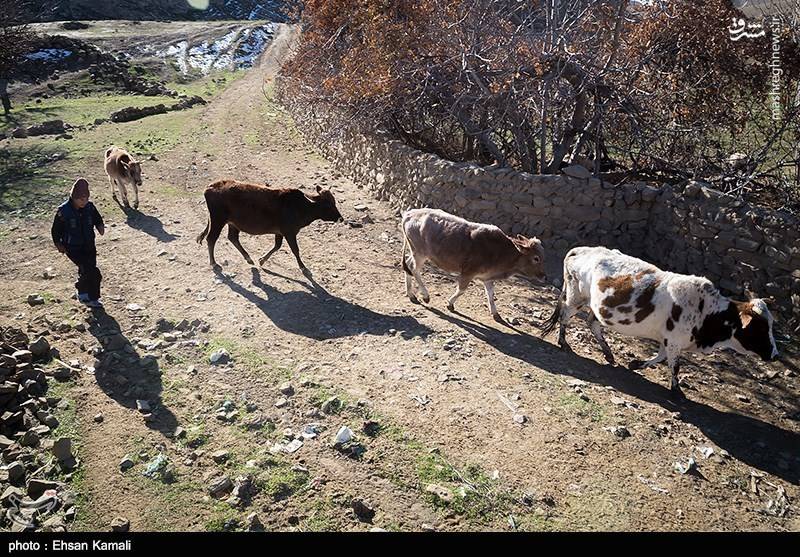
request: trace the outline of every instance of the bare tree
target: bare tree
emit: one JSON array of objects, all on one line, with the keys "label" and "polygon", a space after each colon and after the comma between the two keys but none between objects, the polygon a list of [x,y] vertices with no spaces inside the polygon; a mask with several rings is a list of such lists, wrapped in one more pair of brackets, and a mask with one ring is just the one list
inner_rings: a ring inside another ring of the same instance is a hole
[{"label": "bare tree", "polygon": [[26,22],[27,8],[25,0],[4,0],[3,8],[0,12],[0,98],[2,102],[5,114],[8,115],[11,109],[10,100],[7,91],[7,87],[11,72],[23,55],[27,51],[33,35]]}]

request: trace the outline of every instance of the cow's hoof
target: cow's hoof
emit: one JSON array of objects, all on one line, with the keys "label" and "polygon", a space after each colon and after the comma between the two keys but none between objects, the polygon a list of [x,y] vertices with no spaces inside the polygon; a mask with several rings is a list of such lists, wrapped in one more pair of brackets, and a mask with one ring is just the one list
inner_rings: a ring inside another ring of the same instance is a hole
[{"label": "cow's hoof", "polygon": [[306,268],[302,268],[301,271],[304,276],[310,279],[310,278],[314,277],[313,276],[312,272],[308,269]]},{"label": "cow's hoof", "polygon": [[492,316],[495,322],[505,325],[508,324],[500,314],[493,314]]},{"label": "cow's hoof", "polygon": [[254,266],[255,266],[255,264],[252,259],[248,258],[247,257],[246,261],[249,265]]},{"label": "cow's hoof", "polygon": [[453,304],[448,304],[447,306],[448,310],[455,313],[455,308]]},{"label": "cow's hoof", "polygon": [[561,350],[567,352],[572,352],[572,348],[571,347],[566,341],[567,340],[559,340],[558,345]]},{"label": "cow's hoof", "polygon": [[212,269],[214,272],[219,274],[222,273],[222,268],[219,264],[215,263],[213,264],[212,265]]},{"label": "cow's hoof", "polygon": [[633,371],[641,369],[645,363],[641,360],[633,360],[629,363],[628,368],[629,370]]},{"label": "cow's hoof", "polygon": [[137,202],[133,204],[133,208],[138,210],[139,204],[138,202]]},{"label": "cow's hoof", "polygon": [[608,364],[612,366],[616,366],[615,358],[611,355],[604,354],[604,357]]},{"label": "cow's hoof", "polygon": [[427,304],[430,303],[430,296],[428,295],[424,295],[422,298],[423,302]]},{"label": "cow's hoof", "polygon": [[417,297],[412,294],[409,294],[408,297],[412,304],[420,304],[420,302],[417,298]]}]

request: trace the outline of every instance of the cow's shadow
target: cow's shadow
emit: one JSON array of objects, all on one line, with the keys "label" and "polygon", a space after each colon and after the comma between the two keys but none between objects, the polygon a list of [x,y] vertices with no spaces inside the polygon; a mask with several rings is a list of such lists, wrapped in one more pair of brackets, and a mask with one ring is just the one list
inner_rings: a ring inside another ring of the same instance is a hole
[{"label": "cow's shadow", "polygon": [[[603,365],[570,351],[564,351],[538,337],[519,331],[515,333],[490,327],[459,314],[447,313],[431,307],[427,308],[443,319],[483,340],[508,356],[557,374],[573,377],[594,384],[613,387],[616,391],[660,406],[672,412],[679,412],[682,421],[695,425],[712,441],[740,461],[771,474],[795,485],[800,484],[800,465],[796,459],[800,445],[800,434],[782,428],[754,417],[731,411],[724,411],[692,400],[692,390],[687,393],[687,399],[676,402],[671,399],[668,386],[656,383],[637,373],[618,366]],[[791,458],[786,458],[780,453],[789,454]]]},{"label": "cow's shadow", "polygon": [[269,318],[272,323],[282,330],[317,340],[322,340],[362,334],[377,335],[386,335],[392,328],[404,338],[425,337],[432,333],[431,329],[412,317],[381,314],[333,295],[311,277],[306,282],[270,272],[271,275],[289,280],[303,287],[303,290],[283,292],[262,281],[259,270],[251,267],[252,285],[259,289],[265,296],[246,288],[227,275],[218,274],[220,280],[232,290],[254,304]]},{"label": "cow's shadow", "polygon": [[161,221],[157,217],[145,214],[136,209],[124,207],[123,210],[126,216],[126,224],[132,228],[146,233],[161,242],[171,242],[179,237],[166,231]]},{"label": "cow's shadow", "polygon": [[149,428],[157,430],[167,436],[172,436],[178,424],[176,416],[163,404],[162,397],[163,388],[158,360],[154,358],[143,358],[137,350],[123,334],[117,321],[102,308],[92,310],[93,318],[87,330],[98,340],[102,350],[95,356],[99,362],[95,369],[94,375],[97,384],[105,394],[126,408],[137,409],[137,399],[146,400],[151,407],[153,419],[144,422]]}]

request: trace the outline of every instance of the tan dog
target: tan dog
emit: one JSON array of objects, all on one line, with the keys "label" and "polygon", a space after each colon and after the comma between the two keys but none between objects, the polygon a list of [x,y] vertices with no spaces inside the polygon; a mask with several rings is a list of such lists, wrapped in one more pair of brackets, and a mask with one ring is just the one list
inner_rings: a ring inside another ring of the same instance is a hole
[{"label": "tan dog", "polygon": [[123,149],[112,146],[105,151],[105,162],[104,167],[109,179],[114,200],[119,203],[116,193],[115,184],[119,190],[125,207],[130,207],[125,184],[129,183],[133,186],[134,196],[134,208],[138,208],[139,204],[138,188],[142,185],[141,170],[141,166],[140,162],[135,161],[129,153]]}]

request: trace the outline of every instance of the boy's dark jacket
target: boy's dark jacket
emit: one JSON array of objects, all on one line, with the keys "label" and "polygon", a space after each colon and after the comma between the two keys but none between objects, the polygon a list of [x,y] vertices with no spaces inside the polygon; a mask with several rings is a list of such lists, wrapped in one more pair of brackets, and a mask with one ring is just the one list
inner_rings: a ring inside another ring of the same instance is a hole
[{"label": "boy's dark jacket", "polygon": [[59,206],[52,225],[51,232],[54,245],[63,244],[67,250],[72,250],[84,248],[95,248],[95,227],[103,227],[103,219],[92,202],[88,202],[86,206],[82,209],[75,208],[69,199]]}]

